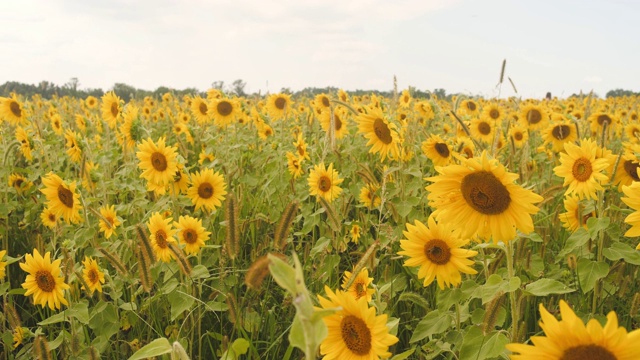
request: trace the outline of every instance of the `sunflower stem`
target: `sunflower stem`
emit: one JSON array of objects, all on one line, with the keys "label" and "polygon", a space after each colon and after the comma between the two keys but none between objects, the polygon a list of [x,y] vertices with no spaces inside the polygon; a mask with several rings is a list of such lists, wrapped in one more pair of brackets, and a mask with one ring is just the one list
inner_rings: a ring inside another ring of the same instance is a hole
[{"label": "sunflower stem", "polygon": [[[517,342],[517,329],[519,321],[519,313],[515,290],[509,293],[512,323],[511,326],[511,338],[512,342]],[[505,252],[507,264],[508,277],[510,281],[514,276],[514,261],[513,241],[508,241],[505,245]]]}]

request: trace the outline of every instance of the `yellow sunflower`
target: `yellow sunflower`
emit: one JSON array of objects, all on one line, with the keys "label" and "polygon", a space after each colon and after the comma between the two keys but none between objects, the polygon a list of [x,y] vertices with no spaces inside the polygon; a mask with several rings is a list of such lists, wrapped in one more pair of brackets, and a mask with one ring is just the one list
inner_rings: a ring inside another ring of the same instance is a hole
[{"label": "yellow sunflower", "polygon": [[100,213],[102,217],[99,221],[99,230],[104,233],[106,239],[108,239],[114,234],[116,227],[120,225],[121,223],[116,214],[115,207],[114,205],[105,205],[100,208]]},{"label": "yellow sunflower", "polygon": [[145,178],[148,182],[159,185],[164,187],[171,182],[174,175],[177,170],[177,151],[176,147],[165,145],[165,138],[163,137],[158,140],[157,146],[151,139],[143,140],[138,146],[138,151],[136,155],[140,161],[138,165],[143,172],[139,177]]},{"label": "yellow sunflower", "polygon": [[25,129],[21,126],[17,126],[15,131],[15,135],[16,139],[20,144],[20,148],[21,152],[27,161],[31,162],[33,159],[30,143],[30,139],[29,135]]},{"label": "yellow sunflower", "polygon": [[236,100],[232,99],[212,99],[210,111],[214,120],[214,122],[217,126],[224,127],[229,125],[235,120],[237,115],[239,115],[240,111],[240,106]]},{"label": "yellow sunflower", "polygon": [[639,143],[640,141],[640,126],[637,122],[633,122],[626,125],[625,124],[624,131],[625,135],[628,140],[634,143]]},{"label": "yellow sunflower", "polygon": [[68,185],[58,176],[51,172],[45,177],[41,179],[46,188],[40,190],[47,197],[47,206],[58,218],[62,218],[68,223],[77,223],[81,221],[80,212],[82,205],[80,204],[79,195],[75,192],[76,188],[76,183],[74,182]]},{"label": "yellow sunflower", "polygon": [[136,105],[129,104],[125,109],[123,116],[124,121],[120,129],[120,133],[123,138],[123,141],[126,149],[132,149],[136,146],[137,142],[141,140],[143,135],[143,130],[142,123],[139,118],[139,109]]},{"label": "yellow sunflower", "polygon": [[203,207],[209,211],[212,211],[221,206],[227,192],[226,189],[226,184],[222,175],[210,169],[206,169],[192,174],[191,185],[187,191],[187,195],[195,206],[196,211]]},{"label": "yellow sunflower", "polygon": [[64,297],[64,290],[71,288],[64,281],[60,268],[61,258],[51,262],[50,252],[46,252],[43,258],[36,248],[32,254],[25,254],[25,262],[19,264],[22,270],[28,273],[25,280],[21,285],[26,291],[24,296],[33,295],[33,300],[36,305],[47,306],[53,310],[61,308],[61,304],[68,305],[67,301]]},{"label": "yellow sunflower", "polygon": [[62,119],[60,115],[56,113],[52,117],[51,115],[51,120],[50,120],[52,128],[57,135],[62,135],[63,133]]},{"label": "yellow sunflower", "polygon": [[90,289],[86,289],[91,295],[95,291],[102,293],[102,285],[105,281],[104,273],[100,269],[96,260],[92,258],[85,256],[83,263],[83,279],[89,288]]},{"label": "yellow sunflower", "polygon": [[435,166],[447,166],[453,157],[453,152],[448,143],[442,139],[438,134],[432,134],[429,139],[423,142],[421,147],[424,154],[432,161]]},{"label": "yellow sunflower", "polygon": [[469,128],[470,133],[473,138],[481,141],[486,144],[492,144],[495,137],[495,133],[493,124],[495,123],[494,121],[484,117],[480,118],[476,118],[472,119]]},{"label": "yellow sunflower", "polygon": [[179,170],[177,170],[173,178],[173,182],[171,183],[169,187],[173,195],[186,194],[188,190],[189,183],[189,179],[186,173],[182,170],[182,166],[179,166]]},{"label": "yellow sunflower", "polygon": [[304,171],[301,164],[302,164],[302,159],[300,158],[296,155],[291,152],[286,152],[288,170],[294,179],[296,179],[301,176],[304,172]]},{"label": "yellow sunflower", "polygon": [[[334,135],[336,139],[340,139],[348,134],[348,125],[347,114],[345,111],[338,109],[334,109],[333,113],[334,123]],[[330,112],[324,112],[320,117],[320,123],[323,130],[328,133],[330,132],[331,118]]]},{"label": "yellow sunflower", "polygon": [[558,320],[546,310],[543,304],[538,305],[541,319],[539,324],[546,336],[531,336],[531,345],[515,343],[507,344],[507,349],[515,354],[510,355],[511,360],[536,360],[540,359],[559,360],[637,360],[640,353],[640,329],[628,333],[625,328],[619,327],[616,313],[612,311],[607,315],[607,324],[603,327],[597,319],[592,319],[586,324],[578,317],[564,300],[560,300],[560,310],[562,321]]},{"label": "yellow sunflower", "polygon": [[307,145],[302,134],[298,134],[296,141],[292,144],[296,147],[296,151],[299,157],[302,159],[310,160],[310,156],[307,150]]},{"label": "yellow sunflower", "polygon": [[497,103],[489,103],[484,106],[480,117],[490,122],[497,123],[501,122],[505,117],[505,113],[500,107]]},{"label": "yellow sunflower", "polygon": [[14,173],[9,176],[8,184],[9,186],[14,188],[17,192],[21,194],[23,193],[30,188],[33,184],[33,183],[27,180],[23,175],[15,173]]},{"label": "yellow sunflower", "polygon": [[630,185],[634,182],[640,182],[640,177],[638,171],[640,167],[640,163],[637,156],[631,151],[625,151],[619,161],[615,172],[615,176],[613,180],[614,185],[617,185],[620,192],[622,190],[622,186],[626,186]]},{"label": "yellow sunflower", "polygon": [[51,229],[55,228],[57,226],[58,220],[59,217],[50,209],[49,208],[45,208],[41,214],[40,217],[43,224],[44,225]]},{"label": "yellow sunflower", "polygon": [[559,121],[561,122],[556,122],[550,125],[543,131],[542,136],[544,141],[544,145],[548,144],[552,144],[552,151],[559,152],[563,150],[566,143],[572,143],[576,141],[577,137],[577,131],[575,127],[571,122],[567,121]]},{"label": "yellow sunflower", "polygon": [[180,243],[185,245],[185,254],[197,254],[206,241],[208,241],[211,233],[207,231],[202,225],[202,220],[188,216],[180,216],[178,221],[175,225],[178,231],[178,239]]},{"label": "yellow sunflower", "polygon": [[[640,182],[633,182],[631,185],[622,187],[622,190],[626,197],[622,197],[621,200],[634,211],[625,218],[625,223],[631,225],[631,229],[627,230],[624,236],[629,237],[635,237],[640,236]],[[640,244],[635,248],[640,251]]]},{"label": "yellow sunflower", "polygon": [[369,277],[368,269],[364,268],[359,272],[349,288],[347,290],[346,286],[350,281],[353,273],[349,271],[345,271],[343,281],[341,286],[345,293],[353,295],[355,300],[359,300],[359,299],[364,297],[368,303],[372,300],[372,296],[375,291],[374,289],[369,287],[372,282],[373,282],[373,278]]},{"label": "yellow sunflower", "polygon": [[517,124],[510,128],[509,133],[510,138],[513,139],[514,144],[517,149],[521,148],[527,143],[528,139],[528,133],[527,128],[521,125]]},{"label": "yellow sunflower", "polygon": [[376,316],[375,308],[369,308],[365,296],[356,301],[353,296],[339,290],[334,293],[329,287],[324,286],[328,299],[318,295],[320,306],[325,309],[340,308],[342,309],[323,319],[329,333],[320,346],[320,352],[324,360],[339,360],[343,359],[362,360],[375,360],[381,358],[388,358],[392,354],[388,351],[388,347],[398,342],[398,338],[390,334],[386,325],[387,319],[386,314]]},{"label": "yellow sunflower", "polygon": [[548,113],[544,107],[540,105],[530,103],[522,106],[521,110],[521,114],[519,118],[523,123],[531,131],[533,131],[544,128],[547,126],[549,119]]},{"label": "yellow sunflower", "polygon": [[331,163],[327,169],[323,162],[318,165],[314,166],[309,175],[308,180],[310,191],[310,195],[324,198],[329,204],[341,194],[342,190],[338,185],[345,180],[340,178],[338,172],[333,167],[333,163]]},{"label": "yellow sunflower", "polygon": [[359,132],[363,134],[369,140],[366,146],[371,146],[369,153],[379,153],[383,162],[387,156],[392,159],[399,159],[399,136],[395,124],[391,123],[385,119],[381,109],[377,108],[370,108],[368,112],[359,115],[357,119]]},{"label": "yellow sunflower", "polygon": [[4,258],[6,254],[6,250],[1,250],[0,253],[0,280],[1,280],[5,277],[6,273],[6,270],[5,270],[7,263],[8,262],[4,261]]},{"label": "yellow sunflower", "polygon": [[458,108],[461,115],[467,115],[473,117],[478,116],[480,113],[478,104],[472,99],[464,99],[460,104],[459,108]]},{"label": "yellow sunflower", "polygon": [[150,237],[150,241],[156,258],[164,262],[169,262],[174,256],[168,244],[175,244],[176,240],[173,237],[177,231],[172,224],[172,218],[170,217],[165,218],[161,213],[155,211],[152,215],[147,225],[151,234]]},{"label": "yellow sunflower", "polygon": [[269,115],[272,120],[279,120],[284,118],[287,113],[291,111],[291,99],[290,95],[282,93],[274,94],[269,96],[266,107]]},{"label": "yellow sunflower", "polygon": [[190,108],[196,120],[200,124],[204,124],[208,122],[211,118],[211,110],[210,110],[206,100],[199,96],[194,97],[192,100]]},{"label": "yellow sunflower", "polygon": [[274,132],[273,128],[269,125],[265,123],[261,123],[259,127],[258,128],[258,134],[261,139],[264,140],[268,139],[268,137],[273,136]]},{"label": "yellow sunflower", "polygon": [[559,214],[559,218],[562,222],[562,226],[569,231],[574,232],[580,227],[587,228],[587,220],[591,217],[595,217],[596,215],[595,211],[588,211],[585,201],[581,201],[580,198],[575,195],[567,195],[564,200],[564,207],[567,212]]},{"label": "yellow sunflower", "polygon": [[322,93],[315,96],[313,103],[314,108],[316,109],[317,113],[329,112],[331,105],[330,99],[329,98],[327,94]]},{"label": "yellow sunflower", "polygon": [[564,148],[566,152],[560,153],[560,165],[553,169],[555,174],[560,177],[564,178],[564,182],[563,186],[568,186],[565,194],[575,193],[581,198],[589,198],[596,199],[596,190],[603,190],[601,183],[605,182],[609,177],[602,172],[609,166],[608,160],[604,158],[596,158],[596,152],[597,146],[595,142],[587,139],[581,141],[581,145],[579,146],[572,143],[566,143]]},{"label": "yellow sunflower", "polygon": [[80,163],[82,156],[82,150],[79,145],[78,140],[79,135],[75,132],[69,129],[65,131],[66,148],[66,152],[69,156],[72,161],[76,163]]},{"label": "yellow sunflower", "polygon": [[4,119],[13,125],[17,125],[27,118],[22,104],[20,103],[15,95],[13,95],[9,98],[4,98],[0,97],[0,119]]},{"label": "yellow sunflower", "polygon": [[597,133],[601,133],[602,129],[606,125],[609,132],[611,131],[611,127],[617,125],[618,119],[613,113],[610,113],[603,109],[599,110],[589,116],[590,128],[592,132]]},{"label": "yellow sunflower", "polygon": [[103,119],[108,125],[111,129],[115,129],[119,117],[122,109],[121,102],[122,101],[112,90],[101,97],[102,101],[101,110]]},{"label": "yellow sunflower", "polygon": [[354,243],[354,244],[358,244],[359,242],[359,238],[361,237],[362,231],[361,227],[357,224],[353,224],[351,227],[350,232],[350,241]]},{"label": "yellow sunflower", "polygon": [[539,209],[534,204],[544,199],[540,196],[513,183],[519,175],[507,172],[504,166],[494,159],[490,159],[484,150],[481,157],[464,160],[461,165],[452,165],[436,168],[439,175],[425,179],[434,183],[427,186],[429,205],[435,209],[434,214],[439,222],[448,223],[463,230],[462,237],[471,237],[476,235],[485,240],[492,238],[494,242],[502,241],[506,242],[515,238],[517,229],[526,234],[533,232],[533,223],[531,215],[537,213]]},{"label": "yellow sunflower", "polygon": [[78,129],[81,133],[86,133],[86,126],[87,124],[85,118],[80,114],[76,114],[75,117],[75,122]]},{"label": "yellow sunflower", "polygon": [[462,156],[467,159],[473,158],[476,150],[473,142],[470,138],[466,137],[457,137],[456,140],[456,148],[458,153]]},{"label": "yellow sunflower", "polygon": [[92,96],[88,96],[85,100],[84,102],[86,106],[90,109],[94,109],[97,107],[98,101],[96,97]]},{"label": "yellow sunflower", "polygon": [[460,248],[469,243],[469,239],[460,237],[458,232],[454,232],[452,227],[441,222],[438,225],[433,217],[429,217],[427,226],[416,220],[414,225],[407,223],[407,231],[402,232],[408,240],[401,240],[400,245],[402,249],[398,254],[410,257],[404,262],[404,266],[412,267],[419,266],[418,279],[424,279],[423,285],[426,287],[436,280],[440,289],[458,285],[462,282],[461,273],[470,274],[477,274],[477,271],[470,267],[474,262],[470,258],[477,255],[476,251]]},{"label": "yellow sunflower", "polygon": [[381,199],[379,195],[377,195],[378,189],[379,191],[379,186],[374,184],[367,184],[361,188],[359,196],[359,200],[361,204],[370,209],[378,208],[381,203]]}]

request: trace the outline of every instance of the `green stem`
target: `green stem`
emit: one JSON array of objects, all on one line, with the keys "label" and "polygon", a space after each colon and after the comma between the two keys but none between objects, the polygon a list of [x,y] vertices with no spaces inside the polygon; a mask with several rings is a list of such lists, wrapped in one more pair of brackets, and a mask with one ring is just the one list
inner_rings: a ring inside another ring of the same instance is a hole
[{"label": "green stem", "polygon": [[[511,313],[512,322],[511,337],[512,342],[517,342],[517,332],[519,320],[519,313],[515,290],[509,293]],[[510,281],[514,276],[514,260],[513,241],[508,241],[505,245],[505,253],[507,261],[507,265],[508,277]]]}]

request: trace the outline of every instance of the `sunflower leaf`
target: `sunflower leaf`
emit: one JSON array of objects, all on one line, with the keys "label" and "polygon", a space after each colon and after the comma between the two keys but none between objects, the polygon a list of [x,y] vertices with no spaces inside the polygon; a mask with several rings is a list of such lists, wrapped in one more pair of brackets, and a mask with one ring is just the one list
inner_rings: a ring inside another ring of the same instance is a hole
[{"label": "sunflower leaf", "polygon": [[419,322],[414,331],[410,340],[410,343],[414,343],[432,335],[441,333],[447,330],[451,326],[452,316],[447,312],[444,313],[438,310],[436,310],[429,313]]},{"label": "sunflower leaf", "polygon": [[640,265],[640,253],[633,248],[626,244],[619,242],[615,242],[617,243],[613,243],[611,247],[603,249],[603,255],[608,259],[614,261],[621,259],[630,264],[636,265]]},{"label": "sunflower leaf", "polygon": [[596,283],[599,279],[603,278],[608,275],[609,269],[609,265],[605,262],[601,261],[597,262],[583,258],[579,258],[577,266],[577,272],[580,285],[583,293],[587,294],[586,293],[590,291],[594,288]]},{"label": "sunflower leaf", "polygon": [[139,360],[153,357],[169,353],[172,351],[172,346],[166,338],[162,337],[154,340],[134,353],[128,360]]},{"label": "sunflower leaf", "polygon": [[562,294],[569,293],[575,291],[575,289],[570,288],[564,284],[556,280],[545,278],[543,278],[527,285],[525,288],[525,293],[529,295],[538,296],[546,296],[550,294]]}]

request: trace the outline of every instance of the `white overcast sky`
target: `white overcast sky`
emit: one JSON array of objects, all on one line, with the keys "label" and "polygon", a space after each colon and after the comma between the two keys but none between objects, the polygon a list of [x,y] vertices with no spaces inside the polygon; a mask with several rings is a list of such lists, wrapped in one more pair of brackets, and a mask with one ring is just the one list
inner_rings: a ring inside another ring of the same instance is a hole
[{"label": "white overcast sky", "polygon": [[[204,91],[217,79],[229,84],[236,79],[246,80],[248,92],[277,92],[284,87],[299,90],[305,87],[333,86],[349,90],[364,89],[390,90],[396,74],[400,90],[410,85],[422,90],[439,88],[473,95],[496,96],[502,59],[507,59],[506,75],[512,79],[523,97],[543,97],[547,90],[560,97],[592,90],[603,96],[608,90],[618,88],[640,91],[640,0],[576,1],[554,0],[523,1],[509,0],[276,0],[152,0],[75,1],[69,0],[1,1],[0,24],[0,80],[34,83],[46,80],[62,85],[73,77],[79,78],[81,88],[111,88],[116,81],[151,91],[162,85],[175,88],[195,87]],[[510,85],[504,83],[501,96],[514,95]]]}]

